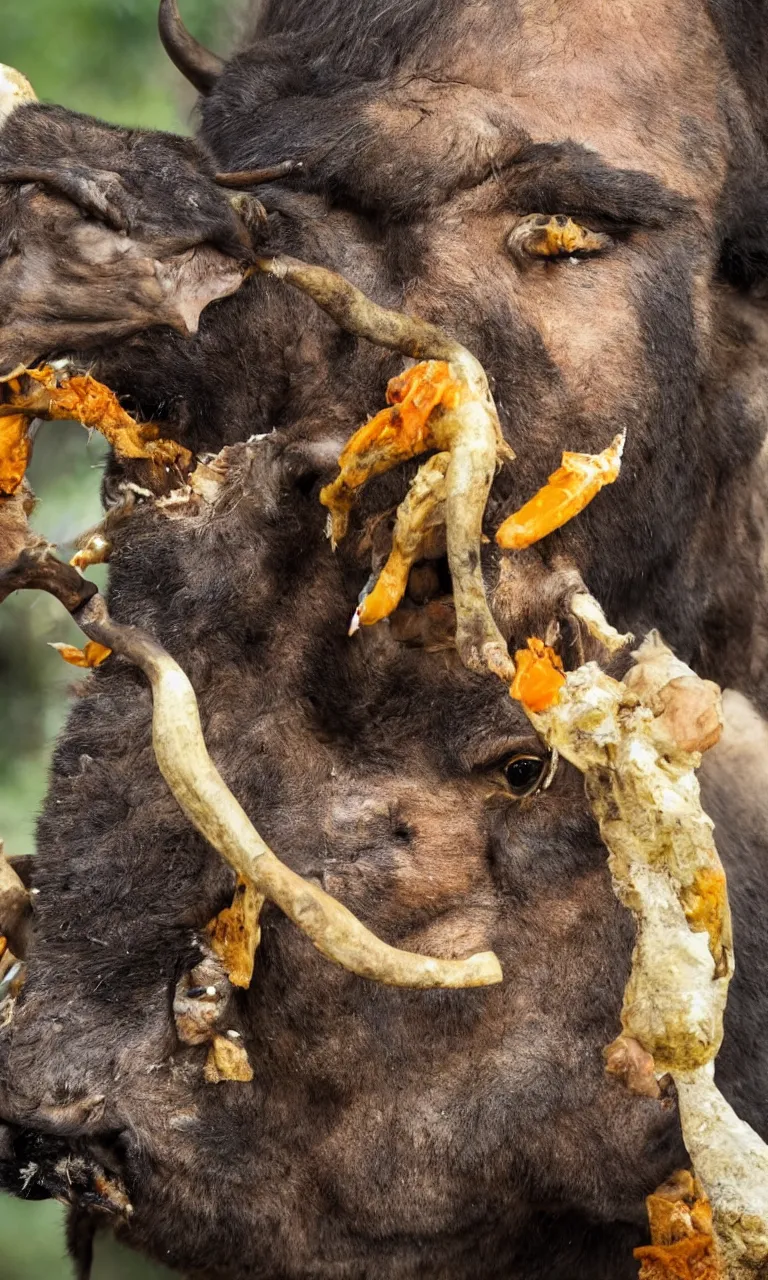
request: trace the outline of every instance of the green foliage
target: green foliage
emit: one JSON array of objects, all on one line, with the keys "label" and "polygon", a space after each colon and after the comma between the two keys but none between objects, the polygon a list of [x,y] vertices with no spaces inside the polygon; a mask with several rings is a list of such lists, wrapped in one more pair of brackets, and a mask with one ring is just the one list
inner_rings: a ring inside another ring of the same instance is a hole
[{"label": "green foliage", "polygon": [[[23,1202],[4,1197],[0,1201],[0,1254],[3,1280],[72,1280],[72,1267],[66,1256],[64,1208],[45,1202]],[[93,1280],[171,1280],[171,1273],[145,1262],[104,1235],[96,1240]]]},{"label": "green foliage", "polygon": [[[157,3],[153,0],[47,0],[23,0],[12,5],[13,17],[7,14],[0,41],[0,61],[16,67],[28,77],[41,100],[51,101],[125,125],[187,131],[195,94],[169,62],[157,37]],[[185,23],[196,36],[210,47],[225,52],[232,42],[238,5],[208,0],[180,0]]]},{"label": "green foliage", "polygon": [[[195,95],[166,57],[157,36],[157,0],[8,0],[0,41],[0,61],[16,67],[28,76],[41,100],[50,101],[124,125],[190,132]],[[53,742],[64,721],[72,689],[84,677],[46,646],[50,640],[82,644],[82,635],[57,603],[47,596],[19,593],[0,608],[0,833],[10,854],[33,852],[36,817],[42,803]],[[32,524],[69,556],[76,536],[100,519],[99,489],[104,452],[102,441],[73,424],[48,424],[38,432],[30,478],[39,500]],[[62,1208],[48,1203],[25,1203],[5,1197],[0,1198],[0,1274],[3,1280],[68,1280],[72,1273],[65,1252]],[[226,53],[236,33],[240,0],[180,0],[188,28],[210,47]],[[98,1244],[93,1280],[148,1280],[165,1274],[105,1239]],[[103,585],[104,570],[91,570]]]},{"label": "green foliage", "polygon": [[[66,664],[48,644],[59,641],[83,645],[82,634],[59,604],[50,596],[19,592],[0,608],[0,757],[0,835],[5,841],[7,852],[13,855],[33,853],[35,821],[45,790],[48,759],[55,738],[63,724],[70,693],[83,674]],[[73,553],[75,537],[100,520],[99,488],[105,449],[100,436],[90,437],[75,423],[52,423],[43,425],[37,433],[29,478],[39,501],[31,523],[68,558]],[[90,574],[104,582],[105,572],[101,568]]]}]

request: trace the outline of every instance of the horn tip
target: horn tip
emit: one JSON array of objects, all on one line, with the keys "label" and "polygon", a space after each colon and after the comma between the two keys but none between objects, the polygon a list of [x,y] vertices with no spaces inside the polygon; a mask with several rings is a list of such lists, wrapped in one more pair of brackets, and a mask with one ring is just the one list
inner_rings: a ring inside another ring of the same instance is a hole
[{"label": "horn tip", "polygon": [[160,0],[158,15],[158,25],[161,41],[172,62],[202,95],[207,95],[213,89],[225,66],[224,60],[207,49],[188,32],[182,21],[177,0]]},{"label": "horn tip", "polygon": [[36,95],[29,81],[17,70],[0,62],[0,124],[4,123],[16,108],[24,104],[37,101]]}]

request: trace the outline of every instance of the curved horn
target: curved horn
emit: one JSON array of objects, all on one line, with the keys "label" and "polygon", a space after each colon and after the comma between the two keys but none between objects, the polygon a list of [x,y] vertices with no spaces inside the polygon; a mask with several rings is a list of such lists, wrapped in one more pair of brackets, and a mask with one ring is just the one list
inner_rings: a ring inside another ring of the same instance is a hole
[{"label": "curved horn", "polygon": [[217,173],[215,179],[217,184],[227,188],[238,189],[277,180],[304,167],[301,161],[288,160],[266,168],[244,171]]},{"label": "curved horn", "polygon": [[14,111],[23,104],[37,101],[34,91],[24,76],[13,68],[0,63],[0,125],[1,127]]},{"label": "curved horn", "polygon": [[161,0],[158,21],[160,37],[164,47],[173,63],[201,94],[206,95],[211,91],[222,72],[225,64],[222,58],[203,47],[184,27],[176,0]]}]

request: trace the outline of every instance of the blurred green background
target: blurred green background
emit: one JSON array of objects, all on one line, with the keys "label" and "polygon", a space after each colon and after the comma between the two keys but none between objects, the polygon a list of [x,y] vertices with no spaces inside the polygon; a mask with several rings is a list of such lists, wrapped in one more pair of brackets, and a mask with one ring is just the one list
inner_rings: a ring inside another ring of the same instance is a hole
[{"label": "blurred green background", "polygon": [[[166,58],[157,35],[155,0],[1,0],[0,62],[16,67],[28,77],[40,98],[120,124],[192,132],[194,127],[194,93]],[[49,758],[78,674],[46,646],[50,640],[82,644],[82,635],[59,606],[48,595],[19,593],[0,609],[0,834],[10,855],[33,853],[35,822],[44,796]],[[32,523],[69,558],[76,537],[100,518],[99,492],[104,453],[103,442],[74,424],[45,424],[36,437],[30,479],[39,499]],[[67,1280],[72,1275],[64,1248],[63,1211],[56,1205],[24,1203],[0,1196],[0,1280]],[[224,54],[235,42],[244,0],[181,0],[180,7],[189,29],[210,47]],[[93,1280],[148,1280],[166,1275],[106,1240],[99,1244]]]}]

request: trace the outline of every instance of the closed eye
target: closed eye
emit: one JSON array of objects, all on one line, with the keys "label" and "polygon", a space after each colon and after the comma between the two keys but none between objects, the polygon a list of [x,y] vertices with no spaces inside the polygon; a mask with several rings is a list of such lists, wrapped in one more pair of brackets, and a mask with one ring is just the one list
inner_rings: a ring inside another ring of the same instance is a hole
[{"label": "closed eye", "polygon": [[507,237],[506,246],[511,255],[523,263],[538,259],[566,259],[579,258],[602,253],[613,246],[613,237],[602,232],[593,231],[566,215],[532,214],[519,219]]}]

